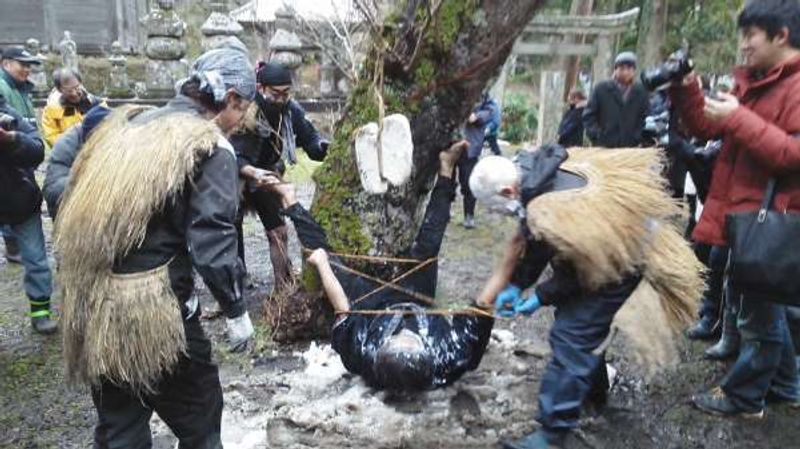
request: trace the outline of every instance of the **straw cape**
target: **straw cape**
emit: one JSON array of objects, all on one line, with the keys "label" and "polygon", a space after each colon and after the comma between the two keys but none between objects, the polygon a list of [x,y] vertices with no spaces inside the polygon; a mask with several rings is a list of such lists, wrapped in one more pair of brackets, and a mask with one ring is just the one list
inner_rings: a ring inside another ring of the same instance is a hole
[{"label": "straw cape", "polygon": [[186,344],[179,304],[171,288],[167,264],[146,272],[130,274],[116,274],[111,270],[114,264],[143,242],[150,218],[180,192],[190,180],[198,162],[213,152],[222,134],[214,124],[188,113],[160,114],[157,119],[130,121],[145,109],[127,105],[117,109],[94,131],[77,158],[56,224],[55,244],[60,257],[58,276],[63,295],[63,341],[68,379],[96,385],[103,379],[129,386],[134,392],[153,392],[160,378],[175,367]]},{"label": "straw cape", "polygon": [[637,358],[647,365],[657,366],[668,362],[676,356],[675,337],[695,317],[697,305],[704,288],[704,269],[674,223],[683,215],[678,203],[667,194],[661,173],[662,163],[659,150],[652,148],[614,149],[572,148],[560,169],[579,175],[588,181],[583,188],[551,192],[533,199],[527,206],[528,224],[533,234],[551,244],[561,258],[573,264],[583,287],[590,291],[621,280],[628,275],[641,271],[643,280],[617,316],[614,325],[629,338]]}]

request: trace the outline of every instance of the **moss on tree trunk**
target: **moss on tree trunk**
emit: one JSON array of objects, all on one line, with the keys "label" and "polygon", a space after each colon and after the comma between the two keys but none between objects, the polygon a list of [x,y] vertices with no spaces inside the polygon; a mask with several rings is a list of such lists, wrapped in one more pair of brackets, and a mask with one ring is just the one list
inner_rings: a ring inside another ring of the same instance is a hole
[{"label": "moss on tree trunk", "polygon": [[[402,3],[389,15],[376,35],[359,83],[353,89],[343,116],[339,122],[325,163],[316,173],[317,191],[311,211],[326,231],[333,248],[339,252],[393,256],[401,253],[413,242],[438,166],[438,152],[458,137],[458,130],[489,81],[499,72],[516,39],[544,1],[488,0],[409,0]],[[358,128],[379,118],[378,99],[374,89],[376,65],[383,63],[383,101],[385,114],[404,113],[410,120],[414,145],[413,168],[410,180],[404,186],[390,187],[385,194],[375,195],[363,192],[352,148],[353,134]]]}]

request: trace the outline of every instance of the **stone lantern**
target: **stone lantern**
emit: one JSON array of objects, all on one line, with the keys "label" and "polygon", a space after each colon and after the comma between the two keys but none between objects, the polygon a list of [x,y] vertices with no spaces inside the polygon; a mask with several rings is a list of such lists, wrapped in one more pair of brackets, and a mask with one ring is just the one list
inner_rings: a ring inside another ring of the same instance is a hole
[{"label": "stone lantern", "polygon": [[147,57],[145,91],[144,96],[151,98],[172,98],[175,94],[175,85],[177,81],[188,76],[189,70],[189,64],[184,58],[188,46],[182,39],[185,34],[186,26],[174,10],[174,0],[158,0],[157,4],[141,22],[146,30],[147,40],[145,47],[145,53]]}]

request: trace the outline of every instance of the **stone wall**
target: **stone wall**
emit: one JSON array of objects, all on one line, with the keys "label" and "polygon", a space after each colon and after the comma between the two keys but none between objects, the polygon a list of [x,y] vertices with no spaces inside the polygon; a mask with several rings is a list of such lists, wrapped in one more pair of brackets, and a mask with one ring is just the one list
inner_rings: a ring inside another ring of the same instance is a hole
[{"label": "stone wall", "polygon": [[119,40],[125,49],[137,49],[141,41],[139,19],[147,10],[147,0],[3,0],[0,4],[0,45],[23,44],[28,38],[35,38],[51,49],[55,49],[65,30],[70,30],[78,46],[78,51],[83,54],[98,54],[110,47],[112,41]]}]

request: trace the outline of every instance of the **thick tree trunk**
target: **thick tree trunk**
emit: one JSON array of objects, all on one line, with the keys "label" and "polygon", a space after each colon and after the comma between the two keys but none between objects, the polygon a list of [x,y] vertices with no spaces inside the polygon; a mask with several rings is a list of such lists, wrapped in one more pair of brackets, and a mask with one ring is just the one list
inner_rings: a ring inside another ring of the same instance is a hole
[{"label": "thick tree trunk", "polygon": [[659,63],[662,58],[662,50],[665,43],[667,32],[666,28],[668,16],[668,0],[644,0],[640,19],[640,23],[637,49],[640,67],[643,68],[651,67]]},{"label": "thick tree trunk", "polygon": [[[378,36],[373,36],[373,50],[367,57],[361,80],[352,91],[343,117],[340,121],[325,163],[316,173],[317,191],[311,211],[326,230],[334,248],[342,252],[379,255],[397,255],[409,246],[415,236],[438,165],[438,152],[459,136],[458,131],[489,80],[497,75],[517,38],[545,0],[409,0],[388,16]],[[375,86],[379,84],[382,65],[383,69],[383,103],[385,114],[404,113],[410,120],[414,146],[412,175],[405,185],[391,188],[384,194],[375,195],[363,192],[352,148],[353,132],[368,122],[377,120],[380,114]]]}]

